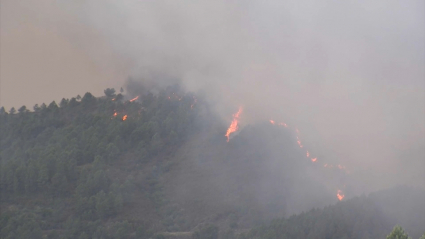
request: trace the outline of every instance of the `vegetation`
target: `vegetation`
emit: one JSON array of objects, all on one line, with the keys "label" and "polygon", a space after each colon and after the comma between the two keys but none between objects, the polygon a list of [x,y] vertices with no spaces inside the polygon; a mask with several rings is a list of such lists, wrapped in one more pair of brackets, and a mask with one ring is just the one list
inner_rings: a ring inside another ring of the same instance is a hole
[{"label": "vegetation", "polygon": [[[179,144],[179,140],[185,139],[194,126],[194,120],[198,112],[196,108],[192,109],[193,95],[181,93],[176,86],[161,90],[157,96],[150,92],[140,96],[140,101],[131,102],[122,100],[122,95],[116,95],[113,89],[105,89],[105,97],[96,98],[88,92],[81,98],[63,99],[58,106],[55,102],[34,106],[34,112],[29,112],[24,105],[16,112],[13,107],[8,114],[3,107],[0,111],[1,159],[1,174],[0,183],[2,212],[0,222],[0,238],[40,238],[44,235],[51,238],[96,238],[128,238],[132,232],[143,237],[152,233],[140,226],[149,222],[136,222],[117,216],[124,213],[123,206],[129,206],[137,195],[159,210],[164,202],[158,178],[166,168],[168,162],[160,159],[165,155],[171,154]],[[125,174],[132,171],[125,167],[140,169],[138,174]],[[135,181],[141,177],[143,184],[136,184]]]},{"label": "vegetation", "polygon": [[410,237],[406,234],[401,226],[396,226],[392,229],[394,230],[385,238],[390,239],[410,239]]},{"label": "vegetation", "polygon": [[[300,189],[291,184],[302,182],[313,196],[323,189],[299,175],[294,169],[305,167],[298,158],[297,144],[291,145],[288,135],[272,129],[264,130],[264,126],[253,126],[245,128],[231,144],[226,144],[219,124],[219,130],[210,124],[214,117],[203,102],[193,94],[184,92],[177,86],[152,90],[133,84],[130,97],[109,88],[104,91],[105,96],[98,98],[89,93],[69,99],[34,106],[32,112],[24,106],[7,111],[0,107],[0,238],[191,238],[196,239],[307,238],[384,238],[395,224],[400,222],[414,236],[424,233],[420,227],[422,221],[414,215],[423,213],[418,209],[406,209],[418,204],[408,198],[419,198],[408,189],[397,189],[393,192],[382,192],[352,199],[319,209],[313,209],[297,215],[283,217],[288,210],[284,202],[292,200],[287,194],[295,195]],[[270,151],[276,152],[279,167],[288,171],[275,172],[259,163],[266,158],[272,158]],[[226,168],[220,172],[214,172],[219,177],[213,178],[204,171],[194,170],[193,163],[201,167]],[[267,180],[279,182],[275,185],[270,185],[271,191],[264,195],[258,189],[266,176],[261,175],[267,175]],[[397,226],[387,238],[396,238],[405,232]],[[400,201],[400,197],[410,205],[395,208],[393,200]],[[186,150],[189,146],[197,149],[189,152],[194,155],[190,165]],[[173,188],[193,182],[194,187]],[[265,142],[267,137],[273,138],[274,145]],[[221,201],[216,202],[230,194],[234,198]],[[198,139],[207,134],[206,141],[209,145]],[[225,189],[221,191],[214,188],[215,183]],[[390,220],[401,215],[403,220]],[[289,159],[281,161],[282,155]],[[405,217],[406,212],[412,217]]]}]

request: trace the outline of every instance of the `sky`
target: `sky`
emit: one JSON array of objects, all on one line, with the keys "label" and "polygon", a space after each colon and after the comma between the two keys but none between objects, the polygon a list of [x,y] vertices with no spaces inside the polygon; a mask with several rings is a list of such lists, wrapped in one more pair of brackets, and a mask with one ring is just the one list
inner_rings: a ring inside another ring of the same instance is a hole
[{"label": "sky", "polygon": [[425,138],[425,25],[425,1],[337,1],[331,0],[307,1],[191,1],[81,0],[77,1],[53,0],[1,0],[0,69],[0,104],[8,109],[25,105],[30,109],[35,104],[81,95],[88,91],[100,96],[105,88],[125,86],[127,78],[155,80],[164,84],[180,83],[189,90],[204,93],[224,121],[229,121],[239,106],[245,107],[241,125],[272,119],[297,126],[316,151],[359,171],[371,171],[380,181],[379,188],[403,182],[425,187],[425,162],[424,158]]}]

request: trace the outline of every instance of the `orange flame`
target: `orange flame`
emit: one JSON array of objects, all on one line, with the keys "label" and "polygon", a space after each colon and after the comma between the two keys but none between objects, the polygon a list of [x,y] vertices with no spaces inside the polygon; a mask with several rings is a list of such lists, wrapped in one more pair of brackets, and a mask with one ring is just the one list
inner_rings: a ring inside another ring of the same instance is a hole
[{"label": "orange flame", "polygon": [[303,145],[302,145],[300,140],[297,136],[297,142],[300,148],[303,148]]},{"label": "orange flame", "polygon": [[[276,124],[280,126],[288,127],[288,125],[286,123],[282,122],[278,123]],[[269,120],[270,123],[274,125],[277,123],[273,120]]]},{"label": "orange flame", "polygon": [[227,142],[229,142],[230,138],[230,134],[231,134],[237,131],[238,129],[239,118],[241,113],[242,113],[242,107],[239,107],[239,108],[238,112],[233,115],[233,119],[225,135],[227,138]]},{"label": "orange flame", "polygon": [[113,115],[115,118],[117,116],[117,112],[116,111]]},{"label": "orange flame", "polygon": [[317,158],[311,158],[312,163],[313,162],[316,162],[317,160]]},{"label": "orange flame", "polygon": [[345,196],[341,190],[338,190],[337,193],[337,197],[339,201],[343,200]]},{"label": "orange flame", "polygon": [[126,120],[128,116],[126,115],[124,115],[122,119],[124,122]]},{"label": "orange flame", "polygon": [[309,151],[306,152],[306,157],[308,158],[310,155]]},{"label": "orange flame", "polygon": [[281,126],[288,127],[286,123],[282,122],[278,124]]},{"label": "orange flame", "polygon": [[130,102],[136,101],[139,97],[140,96],[136,96],[136,97],[130,100]]}]

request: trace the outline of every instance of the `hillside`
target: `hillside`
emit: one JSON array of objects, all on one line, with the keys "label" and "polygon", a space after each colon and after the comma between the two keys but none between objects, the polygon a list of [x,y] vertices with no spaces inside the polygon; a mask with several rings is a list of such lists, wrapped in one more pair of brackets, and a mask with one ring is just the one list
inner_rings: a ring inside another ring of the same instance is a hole
[{"label": "hillside", "polygon": [[423,205],[425,201],[425,192],[421,191],[416,191],[411,188],[405,187],[399,187],[391,189],[380,191],[367,196],[356,197],[321,209],[313,209],[301,214],[292,216],[288,218],[273,220],[270,224],[256,228],[240,236],[245,239],[256,238],[270,239],[273,238],[375,238],[385,238],[389,233],[394,225],[399,224],[403,226],[412,238],[418,238],[425,233],[425,209]]},{"label": "hillside", "polygon": [[[399,206],[400,198],[396,199],[393,194],[378,193],[366,198],[351,199],[323,209],[317,209],[295,216],[287,217],[314,208],[322,208],[337,201],[334,184],[346,180],[338,170],[324,173],[304,157],[305,152],[301,150],[292,131],[266,122],[246,126],[227,143],[224,135],[228,125],[220,120],[201,97],[183,91],[177,86],[162,88],[134,84],[128,90],[128,95],[118,94],[112,89],[105,89],[105,96],[97,98],[88,92],[82,97],[61,100],[59,106],[55,103],[35,105],[32,112],[25,107],[8,111],[0,109],[0,157],[1,162],[0,181],[1,201],[0,238],[188,238],[205,238],[203,234],[218,235],[222,238],[281,238],[264,235],[275,229],[286,231],[284,224],[308,228],[301,238],[326,232],[326,236],[314,238],[337,238],[345,234],[349,238],[363,238],[361,235],[380,236],[389,232],[396,223],[400,223],[417,235],[424,219],[415,215],[412,220],[409,215],[418,214],[421,200],[407,188],[403,193],[411,204]],[[327,226],[345,222],[338,232]],[[247,231],[260,225],[267,225],[274,218],[288,218],[273,221],[271,225]],[[373,221],[367,227],[359,226],[358,222]],[[311,224],[303,221],[323,222]]]}]

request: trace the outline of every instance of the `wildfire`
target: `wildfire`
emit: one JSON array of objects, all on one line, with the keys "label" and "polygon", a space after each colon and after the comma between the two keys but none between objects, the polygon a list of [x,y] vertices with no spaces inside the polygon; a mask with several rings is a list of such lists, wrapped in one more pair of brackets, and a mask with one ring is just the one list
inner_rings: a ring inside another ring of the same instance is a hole
[{"label": "wildfire", "polygon": [[[238,126],[240,114],[242,113],[242,108],[240,107],[238,112],[233,115],[233,119],[227,131],[225,136],[227,137],[227,141],[228,143],[230,138],[230,134],[238,130]],[[312,163],[316,163],[318,162],[318,158],[316,157],[312,157],[309,151],[303,145],[300,139],[300,132],[297,127],[292,128],[295,130],[297,137],[296,135],[296,140],[299,147],[304,149],[301,151],[304,151],[307,159],[311,160]],[[323,167],[331,169],[338,169],[348,174],[350,173],[345,166],[338,164],[339,165],[334,165],[326,163],[327,164],[323,164]],[[285,123],[283,122],[279,123],[271,119],[268,121],[273,125],[288,127],[289,126]],[[342,201],[345,197],[343,191],[338,189],[337,192],[337,197],[339,201]],[[345,184],[344,187],[345,189]]]},{"label": "wildfire", "polygon": [[124,121],[128,119],[126,118],[129,116],[125,115],[122,117],[123,122]]},{"label": "wildfire", "polygon": [[[288,127],[288,125],[286,123],[282,122],[278,123],[277,124],[277,125],[281,126]],[[269,120],[270,123],[274,125],[276,125],[276,123],[274,120]]]},{"label": "wildfire", "polygon": [[136,97],[128,101],[132,102],[136,101],[139,97],[140,96],[136,96]]},{"label": "wildfire", "polygon": [[117,112],[116,111],[113,115],[115,118],[117,116]]},{"label": "wildfire", "polygon": [[237,131],[238,129],[239,118],[241,113],[242,113],[242,107],[239,107],[239,108],[238,112],[233,115],[233,119],[225,135],[227,138],[227,142],[229,142],[230,138],[230,134],[231,134]]},{"label": "wildfire", "polygon": [[288,127],[288,125],[286,123],[282,122],[278,124],[281,126]]},{"label": "wildfire", "polygon": [[303,146],[298,136],[297,138],[297,142],[300,148],[303,148]]},{"label": "wildfire", "polygon": [[341,190],[338,190],[337,193],[337,197],[339,201],[343,200],[345,196]]},{"label": "wildfire", "polygon": [[171,93],[173,94],[167,97],[170,101],[172,98],[175,100],[181,101],[182,99],[183,98],[178,95],[174,93]]}]

